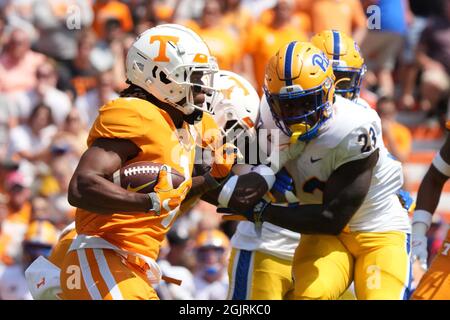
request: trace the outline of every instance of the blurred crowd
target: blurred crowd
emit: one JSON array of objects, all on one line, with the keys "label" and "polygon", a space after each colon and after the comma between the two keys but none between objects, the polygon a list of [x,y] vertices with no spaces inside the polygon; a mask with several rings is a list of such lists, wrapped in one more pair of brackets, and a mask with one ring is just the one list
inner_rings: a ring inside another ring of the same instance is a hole
[{"label": "blurred crowd", "polygon": [[[115,97],[126,87],[124,60],[129,47],[137,35],[150,27],[164,23],[179,23],[196,31],[206,42],[222,69],[235,71],[250,80],[261,95],[265,64],[279,47],[292,40],[308,40],[312,35],[325,29],[338,29],[352,36],[360,46],[368,68],[361,94],[379,113],[383,123],[383,137],[392,154],[402,162],[407,162],[415,148],[415,139],[428,138],[438,142],[443,137],[448,112],[450,85],[450,0],[166,0],[151,1],[133,0],[0,0],[0,299],[27,298],[17,281],[8,280],[20,277],[31,256],[51,248],[56,239],[58,232],[74,220],[74,208],[67,202],[67,189],[72,174],[85,148],[88,131],[102,105]],[[162,299],[225,299],[228,283],[226,271],[229,242],[236,226],[231,223],[222,223],[213,206],[202,202],[176,222],[161,252],[160,263],[166,276],[183,279],[182,287],[165,281],[157,288]],[[435,231],[436,242],[440,241],[442,231],[438,222]],[[432,241],[430,251],[440,246]]]}]

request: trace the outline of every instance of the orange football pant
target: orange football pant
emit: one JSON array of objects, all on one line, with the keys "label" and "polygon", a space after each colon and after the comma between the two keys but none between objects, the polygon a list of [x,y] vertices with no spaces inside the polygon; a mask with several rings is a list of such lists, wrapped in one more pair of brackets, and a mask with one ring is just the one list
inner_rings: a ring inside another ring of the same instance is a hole
[{"label": "orange football pant", "polygon": [[68,253],[64,259],[61,269],[61,285],[62,293],[61,298],[65,300],[153,300],[158,299],[156,292],[151,285],[146,275],[145,270],[135,264],[131,263],[114,251],[109,249],[78,249]]},{"label": "orange football pant", "polygon": [[450,300],[450,231],[449,231],[445,240],[437,255],[434,259],[428,271],[424,275],[412,296],[412,299],[417,300]]}]

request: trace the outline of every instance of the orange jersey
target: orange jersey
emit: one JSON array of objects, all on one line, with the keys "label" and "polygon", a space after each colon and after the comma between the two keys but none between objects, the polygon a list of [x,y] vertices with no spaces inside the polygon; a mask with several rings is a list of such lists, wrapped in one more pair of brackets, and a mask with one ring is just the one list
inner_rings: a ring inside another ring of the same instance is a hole
[{"label": "orange jersey", "polygon": [[[397,150],[400,152],[409,154],[411,152],[412,144],[412,135],[409,129],[405,126],[399,123],[395,122],[391,125],[390,131],[394,138],[395,143],[397,146]],[[385,137],[383,139],[386,146],[388,150],[389,150],[391,146],[389,144]]]},{"label": "orange jersey", "polygon": [[[135,98],[118,98],[103,106],[99,111],[99,115],[89,133],[88,142],[88,147],[98,138],[118,138],[130,140],[142,150],[137,156],[125,164],[141,161],[151,161],[171,166],[180,173],[184,173],[186,178],[190,180],[194,161],[195,151],[195,130],[185,122],[182,129],[177,130],[170,117],[166,112],[147,101]],[[101,215],[78,208],[76,214],[76,227],[77,233],[92,236],[98,236],[123,250],[140,254],[155,259],[158,254],[160,244],[173,221],[175,216],[164,213],[158,216],[150,213],[144,213]]]},{"label": "orange jersey", "polygon": [[20,210],[15,212],[10,210],[1,225],[0,232],[0,262],[6,264],[13,264],[20,255],[22,247],[22,241],[30,222],[31,216],[31,204],[27,202],[22,207]]},{"label": "orange jersey", "polygon": [[333,0],[316,0],[310,2],[310,13],[314,34],[328,29],[333,29],[341,31],[349,35],[352,35],[354,29],[360,27],[366,27],[366,17],[360,1],[358,0],[343,0],[339,1]]},{"label": "orange jersey", "polygon": [[254,69],[254,74],[257,85],[258,94],[262,95],[262,86],[264,81],[264,77],[266,65],[270,58],[283,46],[292,41],[308,41],[307,35],[300,30],[293,26],[289,25],[279,29],[275,29],[262,23],[257,23],[252,29],[244,48],[245,52],[252,56]]},{"label": "orange jersey", "polygon": [[219,68],[225,70],[234,70],[241,57],[241,51],[239,45],[236,45],[239,38],[235,36],[230,29],[228,29],[225,23],[220,23],[216,26],[212,28],[202,28],[193,21],[189,21],[185,23],[185,25],[195,31],[205,42],[208,46],[212,54],[217,60]]},{"label": "orange jersey", "polygon": [[243,42],[247,38],[250,31],[254,23],[254,20],[250,12],[244,8],[240,7],[237,11],[233,11],[228,13],[223,17],[223,21],[226,26],[233,32],[239,41]]},{"label": "orange jersey", "polygon": [[[311,27],[312,29],[311,20],[309,16],[309,15],[303,12],[297,12],[292,16],[290,25],[303,33],[307,34],[311,33]],[[272,22],[274,17],[274,13],[272,9],[268,9],[263,12],[260,17],[259,22],[260,22],[265,25],[270,26]]]}]

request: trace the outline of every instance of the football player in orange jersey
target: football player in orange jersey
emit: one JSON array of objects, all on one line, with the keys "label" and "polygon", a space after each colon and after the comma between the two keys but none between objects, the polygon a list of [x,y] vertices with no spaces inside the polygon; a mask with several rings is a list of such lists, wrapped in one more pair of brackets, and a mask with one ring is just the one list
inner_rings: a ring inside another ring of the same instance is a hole
[{"label": "football player in orange jersey", "polygon": [[[258,111],[259,97],[248,81],[238,75],[228,71],[221,70],[214,75],[214,87],[219,93],[213,96],[208,95],[207,105],[209,110],[214,113],[214,118],[208,114],[204,114],[202,121],[195,124],[196,130],[204,135],[203,141],[198,141],[202,144],[197,146],[197,153],[201,147],[207,147],[208,137],[214,136],[215,130],[219,129],[222,135],[226,137],[236,133],[240,136],[244,132],[253,138],[256,134],[254,127],[258,120]],[[30,287],[35,286],[34,279],[40,279],[45,275],[59,275],[66,253],[72,246],[73,241],[77,234],[74,223],[66,227],[61,234],[58,242],[47,261],[41,259],[30,267],[27,272],[34,277],[28,277]],[[220,177],[218,168],[223,170],[225,166],[214,165],[209,174],[203,172],[204,166],[200,164],[194,167],[192,188],[180,207],[181,214],[187,211],[195,205],[203,194],[210,189],[219,186],[216,179]],[[32,298],[39,299],[45,297],[49,300],[51,292],[58,292],[57,288],[44,288],[48,291],[39,291]],[[264,178],[253,172],[252,179],[259,179],[260,184],[266,183]]]},{"label": "football player in orange jersey", "polygon": [[[121,93],[121,97],[104,105],[90,131],[88,139],[88,149],[82,156],[70,183],[69,192],[69,202],[78,208],[76,214],[76,226],[77,236],[72,243],[61,265],[61,286],[63,299],[158,299],[157,295],[151,284],[159,282],[161,275],[156,260],[161,242],[179,211],[179,207],[190,188],[197,136],[194,123],[201,120],[205,91],[213,91],[212,76],[217,70],[217,65],[206,45],[197,34],[182,26],[168,24],[151,28],[140,35],[129,49],[126,62],[128,88]],[[160,171],[157,184],[152,193],[144,194],[130,192],[111,182],[108,178],[122,166],[139,161],[152,161],[166,165]],[[185,181],[176,189],[172,188],[171,175],[167,172],[171,167],[185,175]],[[227,163],[213,166],[211,173],[227,174]]]},{"label": "football player in orange jersey", "polygon": [[[413,218],[412,231],[412,252],[413,260],[418,261],[425,271],[427,268],[427,261],[428,257],[426,233],[430,227],[432,220],[432,216],[438,205],[442,190],[450,175],[450,138],[448,135],[445,143],[436,155],[419,188],[417,199],[417,203]],[[429,269],[424,275],[413,294],[412,299],[423,300],[450,300],[450,230],[437,255],[434,259]],[[446,126],[447,130],[450,130],[450,121],[447,121]]]}]

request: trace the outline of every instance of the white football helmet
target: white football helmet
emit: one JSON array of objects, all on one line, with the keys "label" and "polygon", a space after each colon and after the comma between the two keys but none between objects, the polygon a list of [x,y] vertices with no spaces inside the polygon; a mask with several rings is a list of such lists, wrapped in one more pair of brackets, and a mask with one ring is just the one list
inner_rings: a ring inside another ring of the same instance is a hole
[{"label": "white football helmet", "polygon": [[126,60],[126,76],[129,81],[147,91],[161,101],[168,103],[181,111],[186,115],[190,115],[196,109],[206,110],[195,105],[193,99],[193,90],[202,90],[208,92],[214,92],[213,83],[213,74],[219,70],[215,58],[211,56],[209,49],[204,41],[193,31],[183,26],[175,24],[163,24],[147,30],[137,37],[128,52]]},{"label": "white football helmet", "polygon": [[[214,86],[217,91],[214,97],[207,96],[206,100],[208,109],[212,113],[215,120],[225,137],[236,139],[245,132],[246,132],[252,141],[256,136],[256,126],[258,122],[259,114],[259,96],[249,81],[237,74],[229,71],[221,70],[214,75]],[[234,131],[240,128],[244,129],[237,132]]]}]

